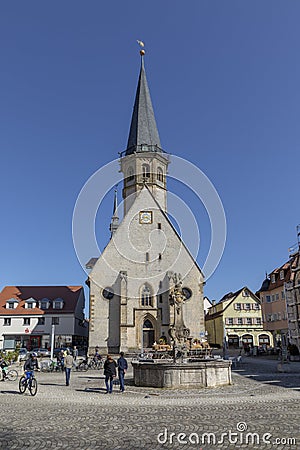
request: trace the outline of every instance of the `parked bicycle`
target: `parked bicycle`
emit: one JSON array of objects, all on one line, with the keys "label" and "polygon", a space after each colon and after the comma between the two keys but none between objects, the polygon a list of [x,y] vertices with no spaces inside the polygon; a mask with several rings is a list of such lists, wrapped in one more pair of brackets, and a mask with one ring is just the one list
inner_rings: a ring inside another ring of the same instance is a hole
[{"label": "parked bicycle", "polygon": [[82,371],[87,371],[89,368],[88,362],[87,360],[83,360],[82,362],[77,365],[76,369]]},{"label": "parked bicycle", "polygon": [[93,359],[89,360],[86,359],[77,365],[76,369],[81,371],[94,370],[99,370],[103,368],[103,361],[98,359],[98,360]]},{"label": "parked bicycle", "polygon": [[45,360],[47,361],[42,361],[40,364],[42,373],[43,372],[61,372],[63,371],[63,367],[61,362],[60,361],[58,362],[51,360]]},{"label": "parked bicycle", "polygon": [[100,360],[101,359],[94,360],[96,359],[91,359],[88,364],[89,369],[95,370],[99,370],[103,368],[103,361],[102,359]]},{"label": "parked bicycle", "polygon": [[35,396],[37,392],[38,386],[38,384],[33,372],[27,372],[20,378],[19,385],[19,392],[22,394],[26,392],[27,387],[29,391],[32,396]]}]

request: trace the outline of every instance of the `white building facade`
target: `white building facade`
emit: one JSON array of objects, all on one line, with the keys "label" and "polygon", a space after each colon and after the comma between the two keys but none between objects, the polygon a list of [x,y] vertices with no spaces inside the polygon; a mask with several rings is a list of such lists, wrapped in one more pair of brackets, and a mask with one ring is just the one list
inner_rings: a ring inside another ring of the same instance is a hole
[{"label": "white building facade", "polygon": [[55,333],[55,347],[76,345],[80,347],[87,347],[88,325],[84,318],[83,310],[85,305],[85,298],[82,286],[7,286],[0,292],[0,349],[8,350],[25,347],[30,350],[34,348],[49,348],[51,343],[51,335],[53,324]]}]

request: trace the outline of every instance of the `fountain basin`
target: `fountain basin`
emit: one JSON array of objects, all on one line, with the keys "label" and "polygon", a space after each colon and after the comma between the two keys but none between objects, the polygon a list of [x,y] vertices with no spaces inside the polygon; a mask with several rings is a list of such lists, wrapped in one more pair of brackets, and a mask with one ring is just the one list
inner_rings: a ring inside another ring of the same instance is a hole
[{"label": "fountain basin", "polygon": [[134,384],[137,386],[175,389],[176,388],[193,388],[214,387],[228,385],[232,384],[231,377],[231,361],[225,360],[215,360],[204,360],[200,362],[178,362],[174,363],[170,361],[162,361],[148,362],[132,361],[134,376]]}]

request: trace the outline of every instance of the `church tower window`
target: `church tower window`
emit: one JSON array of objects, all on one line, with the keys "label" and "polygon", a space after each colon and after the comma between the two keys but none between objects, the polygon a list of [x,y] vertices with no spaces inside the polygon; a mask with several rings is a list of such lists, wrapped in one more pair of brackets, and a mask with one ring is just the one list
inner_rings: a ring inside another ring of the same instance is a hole
[{"label": "church tower window", "polygon": [[129,167],[127,171],[127,181],[131,181],[134,180],[134,171],[132,167]]},{"label": "church tower window", "polygon": [[152,306],[152,299],[151,290],[149,286],[148,285],[144,285],[141,292],[141,305],[144,306]]},{"label": "church tower window", "polygon": [[142,167],[142,174],[144,179],[150,178],[150,168],[149,164],[143,164]]},{"label": "church tower window", "polygon": [[163,182],[163,170],[159,167],[158,166],[157,173],[157,179],[158,181]]}]

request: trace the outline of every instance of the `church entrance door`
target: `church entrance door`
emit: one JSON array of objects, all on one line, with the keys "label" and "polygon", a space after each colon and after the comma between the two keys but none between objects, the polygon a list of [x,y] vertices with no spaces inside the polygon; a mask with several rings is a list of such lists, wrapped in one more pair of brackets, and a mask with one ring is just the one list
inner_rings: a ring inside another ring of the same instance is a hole
[{"label": "church entrance door", "polygon": [[154,328],[152,322],[148,319],[147,318],[144,322],[143,327],[143,347],[146,348],[151,348],[155,341],[155,333]]}]

